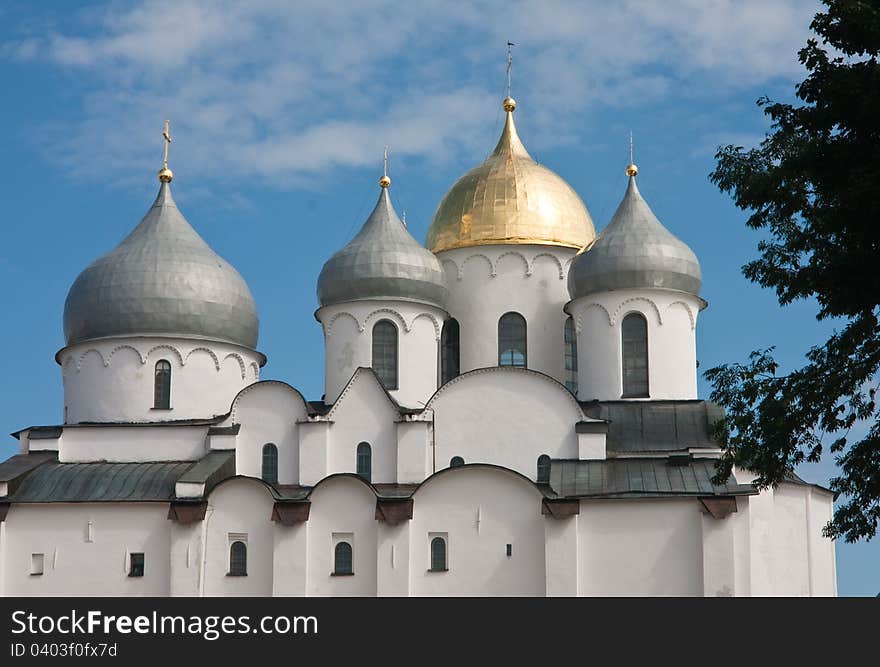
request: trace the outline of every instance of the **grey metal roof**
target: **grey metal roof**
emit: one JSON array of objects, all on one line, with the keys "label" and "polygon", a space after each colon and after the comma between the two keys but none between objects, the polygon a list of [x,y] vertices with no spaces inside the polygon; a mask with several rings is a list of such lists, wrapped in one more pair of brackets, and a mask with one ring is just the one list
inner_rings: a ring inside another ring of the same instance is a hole
[{"label": "grey metal roof", "polygon": [[210,452],[194,464],[177,479],[178,482],[204,484],[205,488],[203,495],[207,496],[213,487],[225,479],[236,475],[235,450],[219,450]]},{"label": "grey metal roof", "polygon": [[560,497],[597,498],[634,498],[727,495],[752,495],[758,492],[750,485],[739,485],[732,475],[725,485],[713,485],[710,480],[715,474],[715,459],[695,459],[688,465],[672,465],[664,458],[628,458],[601,460],[551,460],[550,486]]},{"label": "grey metal roof", "polygon": [[175,481],[194,463],[186,462],[132,463],[47,463],[39,466],[23,479],[18,489],[7,499],[14,503],[85,502],[130,502],[169,501],[175,497]]},{"label": "grey metal roof", "polygon": [[4,461],[0,462],[0,482],[9,482],[13,481],[29,472],[38,466],[53,460],[57,459],[57,452],[33,452],[25,454],[17,454],[10,457]]},{"label": "grey metal roof", "polygon": [[232,266],[216,254],[189,224],[178,209],[172,197],[169,183],[162,183],[157,197],[150,210],[133,231],[115,248],[89,265],[76,279],[68,294],[64,310],[64,333],[68,345],[96,338],[135,335],[178,335],[229,342],[255,349],[258,337],[258,318],[253,298],[245,281]]},{"label": "grey metal roof", "polygon": [[658,451],[679,451],[691,448],[719,448],[712,436],[712,426],[722,415],[721,407],[711,402],[700,400],[670,400],[666,401],[609,401],[581,403],[586,415],[595,419],[603,419],[609,421],[606,439],[607,450],[622,452]]},{"label": "grey metal roof", "polygon": [[575,299],[592,293],[630,288],[664,288],[699,295],[702,279],[699,261],[692,249],[663,227],[639,192],[633,175],[623,199],[609,223],[594,242],[586,247],[575,258],[568,274],[568,287],[571,298]]},{"label": "grey metal roof", "polygon": [[409,233],[398,217],[391,203],[387,188],[382,188],[376,206],[355,238],[324,264],[317,283],[317,297],[322,306],[351,301],[386,298],[419,302],[443,308],[448,293],[443,270],[436,256],[417,242]]}]

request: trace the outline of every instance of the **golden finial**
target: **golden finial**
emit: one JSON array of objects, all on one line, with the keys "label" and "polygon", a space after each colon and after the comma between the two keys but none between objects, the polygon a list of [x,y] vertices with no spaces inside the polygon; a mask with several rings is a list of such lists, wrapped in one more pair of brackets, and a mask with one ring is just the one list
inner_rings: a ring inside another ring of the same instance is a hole
[{"label": "golden finial", "polygon": [[384,148],[383,159],[383,176],[379,179],[379,183],[380,187],[384,188],[388,188],[391,184],[391,180],[387,173],[388,149],[387,144]]},{"label": "golden finial", "polygon": [[173,178],[173,172],[168,167],[168,158],[169,146],[172,140],[170,133],[170,121],[166,119],[162,135],[164,140],[164,153],[163,168],[158,173],[159,180],[163,183],[170,183]]},{"label": "golden finial", "polygon": [[512,58],[512,48],[515,44],[509,41],[508,40],[507,45],[508,52],[507,57],[507,95],[503,102],[503,109],[507,112],[513,112],[516,107],[516,102],[511,95],[511,80]]},{"label": "golden finial", "polygon": [[630,134],[629,145],[629,163],[626,169],[626,175],[630,177],[636,176],[638,172],[638,168],[633,159],[633,134],[631,130]]}]

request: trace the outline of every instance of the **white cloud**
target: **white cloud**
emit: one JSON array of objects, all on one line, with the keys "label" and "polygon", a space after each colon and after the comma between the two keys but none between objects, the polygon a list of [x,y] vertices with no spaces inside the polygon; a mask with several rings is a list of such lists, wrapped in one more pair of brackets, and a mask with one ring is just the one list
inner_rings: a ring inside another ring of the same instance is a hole
[{"label": "white cloud", "polygon": [[337,167],[375,164],[383,144],[390,143],[395,154],[441,160],[462,153],[474,158],[487,151],[485,134],[497,120],[498,99],[503,93],[505,40],[517,42],[513,87],[536,135],[546,140],[577,137],[579,116],[598,107],[637,107],[669,99],[673,95],[716,95],[748,85],[800,79],[802,73],[796,57],[817,6],[802,0],[688,0],[567,3],[556,0],[495,0],[481,4],[375,1],[356,3],[262,1],[148,0],[137,5],[97,5],[41,38],[30,34],[3,46],[0,57],[37,60],[77,73],[84,103],[47,132],[45,143],[53,158],[74,167],[87,147],[119,178],[156,164],[157,130],[166,116],[173,119],[174,167],[221,178],[235,165],[236,175],[287,182]]}]

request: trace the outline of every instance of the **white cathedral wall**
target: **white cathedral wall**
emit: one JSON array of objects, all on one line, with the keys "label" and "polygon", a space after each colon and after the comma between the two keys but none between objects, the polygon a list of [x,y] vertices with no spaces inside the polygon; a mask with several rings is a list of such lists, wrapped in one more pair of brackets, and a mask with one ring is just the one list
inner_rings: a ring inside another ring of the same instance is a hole
[{"label": "white cathedral wall", "polygon": [[[211,493],[205,519],[204,535],[206,541],[202,551],[204,560],[201,565],[203,573],[203,583],[201,594],[208,596],[270,596],[273,590],[273,562],[274,526],[271,520],[273,505],[273,500],[269,491],[261,481],[239,478],[235,478],[220,485]],[[228,576],[231,543],[238,540],[245,541],[247,548],[247,576]]]},{"label": "white cathedral wall", "polygon": [[[265,360],[259,353],[231,344],[166,337],[133,337],[129,338],[112,338],[90,341],[64,348],[56,355],[62,368],[64,391],[64,423],[99,422],[146,422],[200,419],[226,414],[235,395],[245,386],[258,380],[260,366]],[[158,360],[168,360],[172,369],[170,409],[154,409],[154,368]]]},{"label": "white cathedral wall", "polygon": [[833,510],[832,495],[814,487],[788,483],[784,483],[749,498],[751,594],[758,596],[836,596],[836,579],[833,541],[821,536],[822,527],[831,517]]},{"label": "white cathedral wall", "polygon": [[703,596],[703,548],[702,521],[699,502],[689,499],[581,501],[578,519],[579,594],[589,596]]},{"label": "white cathedral wall", "polygon": [[298,484],[300,477],[300,459],[299,422],[307,417],[306,405],[300,393],[285,383],[273,381],[262,381],[249,386],[237,397],[232,409],[231,422],[241,426],[235,441],[237,474],[260,478],[262,474],[262,456],[264,444],[272,443],[278,448],[278,483],[283,484]]},{"label": "white cathedral wall", "polygon": [[[59,461],[63,463],[108,461],[117,462],[194,461],[204,456],[207,426],[190,426],[164,425],[160,427],[147,425],[105,426],[82,426],[65,428],[59,441]],[[30,443],[39,443],[44,442],[37,440]]]},{"label": "white cathedral wall", "polygon": [[429,403],[426,417],[434,419],[436,470],[448,467],[453,456],[461,456],[466,463],[489,463],[510,468],[533,480],[537,473],[537,458],[544,453],[554,458],[578,458],[578,444],[575,424],[585,418],[571,393],[550,378],[528,370],[505,367],[481,369],[459,377],[446,384]]},{"label": "white cathedral wall", "polygon": [[[318,596],[375,596],[377,592],[377,522],[375,518],[376,497],[372,490],[361,480],[348,476],[339,476],[325,480],[314,489],[311,495],[311,508],[308,522],[307,573],[307,595]],[[353,567],[353,576],[333,576],[335,547],[339,541],[347,541],[352,545]]]},{"label": "white cathedral wall", "polygon": [[485,245],[476,247],[452,249],[437,254],[445,269],[449,291],[447,310],[460,324],[460,372],[498,365],[498,321],[503,314],[511,311],[520,313],[527,322],[527,366],[564,382],[564,326],[567,317],[562,308],[569,299],[566,279],[570,262],[576,253],[575,249],[538,245]]},{"label": "white cathedral wall", "polygon": [[329,429],[326,474],[343,473],[355,473],[357,469],[357,448],[360,442],[367,442],[371,449],[371,481],[375,483],[393,483],[397,481],[397,420],[399,416],[397,408],[393,405],[373,374],[360,372],[353,380],[327,417],[332,422]]},{"label": "white cathedral wall", "polygon": [[621,322],[628,313],[637,312],[645,316],[648,329],[648,357],[649,391],[651,399],[697,399],[696,340],[695,330],[698,313],[703,302],[698,298],[685,293],[659,289],[604,291],[574,300],[565,307],[575,320],[578,345],[578,399],[583,400],[619,400],[622,394],[622,353]]},{"label": "white cathedral wall", "polygon": [[[170,523],[167,519],[168,503],[86,503],[56,504],[16,504],[12,506],[4,523],[5,538],[3,546],[4,571],[3,596],[167,596],[169,592],[170,570]],[[145,564],[144,577],[128,577],[129,556],[130,552],[144,552]],[[37,553],[44,554],[44,573],[39,576],[31,576],[31,556]]]},{"label": "white cathedral wall", "polygon": [[410,302],[387,300],[371,301],[357,301],[320,308],[315,315],[323,326],[325,345],[325,402],[334,403],[357,368],[372,366],[372,329],[379,320],[389,320],[398,328],[398,388],[389,392],[402,406],[417,407],[434,393],[438,385],[439,340],[442,324],[447,315],[444,311],[427,305]]},{"label": "white cathedral wall", "polygon": [[[541,494],[530,482],[509,471],[479,466],[467,466],[442,472],[424,484],[415,494],[413,517],[410,523],[410,594],[417,596],[447,595],[462,596],[543,596],[546,590],[544,537],[545,519],[541,513]],[[447,572],[430,572],[430,542],[436,535],[447,539]],[[511,556],[506,555],[506,544],[511,544]]]}]

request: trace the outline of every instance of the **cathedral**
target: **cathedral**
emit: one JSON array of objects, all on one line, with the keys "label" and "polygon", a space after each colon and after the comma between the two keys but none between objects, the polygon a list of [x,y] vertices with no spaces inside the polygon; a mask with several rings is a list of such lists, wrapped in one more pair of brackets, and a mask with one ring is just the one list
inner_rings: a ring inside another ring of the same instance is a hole
[{"label": "cathedral", "polygon": [[317,311],[325,346],[324,396],[315,401],[284,381],[263,379],[257,308],[245,279],[205,243],[174,202],[166,147],[158,194],[143,219],[115,248],[86,267],[70,287],[63,314],[65,345],[55,356],[65,389],[62,424],[29,426],[14,433],[20,452],[0,464],[0,595],[22,596],[835,596],[835,546],[821,533],[832,512],[832,493],[792,475],[777,487],[758,491],[746,469],[719,485],[712,482],[720,449],[712,434],[722,409],[697,397],[696,332],[703,308],[701,267],[693,251],[659,221],[638,189],[636,164],[627,165],[628,184],[616,211],[598,235],[581,197],[560,176],[531,158],[515,128],[516,102],[506,97],[504,129],[492,154],[453,184],[437,208],[423,246],[395,212],[388,170],[379,180],[375,207],[352,240],[327,260],[317,279]]}]

